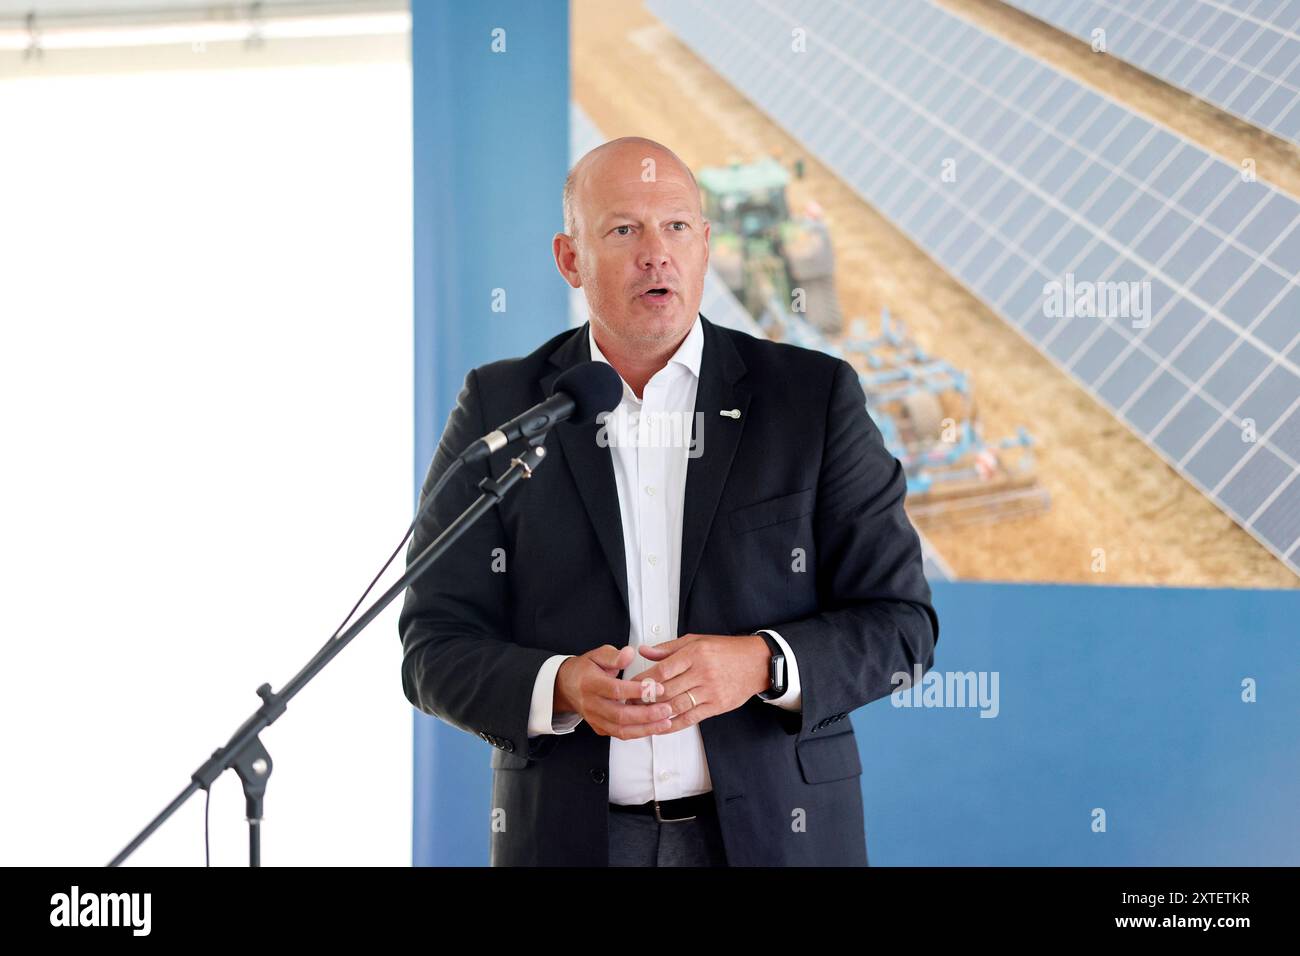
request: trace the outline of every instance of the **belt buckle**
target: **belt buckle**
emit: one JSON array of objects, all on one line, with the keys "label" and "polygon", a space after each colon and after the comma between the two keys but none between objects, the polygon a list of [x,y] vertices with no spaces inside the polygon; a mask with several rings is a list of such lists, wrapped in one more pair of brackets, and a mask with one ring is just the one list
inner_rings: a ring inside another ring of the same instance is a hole
[{"label": "belt buckle", "polygon": [[696,819],[696,815],[678,818],[666,818],[661,815],[660,801],[654,800],[654,811],[656,819],[660,822],[681,822]]}]

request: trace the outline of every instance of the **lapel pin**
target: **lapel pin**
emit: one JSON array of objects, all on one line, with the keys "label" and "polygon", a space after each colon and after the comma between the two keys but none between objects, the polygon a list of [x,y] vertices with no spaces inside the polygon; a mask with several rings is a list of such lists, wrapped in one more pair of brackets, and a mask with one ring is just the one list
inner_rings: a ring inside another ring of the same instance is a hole
[{"label": "lapel pin", "polygon": [[741,415],[740,409],[736,408],[728,410],[720,410],[720,415],[732,418],[733,419],[739,419]]}]

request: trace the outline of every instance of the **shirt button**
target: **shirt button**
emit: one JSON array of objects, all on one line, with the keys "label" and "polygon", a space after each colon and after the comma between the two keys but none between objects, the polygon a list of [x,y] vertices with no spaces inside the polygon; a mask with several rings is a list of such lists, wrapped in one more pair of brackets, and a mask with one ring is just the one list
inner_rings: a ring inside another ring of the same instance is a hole
[{"label": "shirt button", "polygon": [[646,486],[645,489],[646,493],[650,495],[655,495],[655,490],[653,486]]},{"label": "shirt button", "polygon": [[657,564],[657,556],[653,553],[648,555],[648,560],[651,565]]},{"label": "shirt button", "polygon": [[662,771],[659,775],[660,781],[668,781],[672,776],[671,772],[667,771]]},{"label": "shirt button", "polygon": [[655,624],[652,628],[652,632],[657,635],[661,633],[662,628],[660,624]]}]

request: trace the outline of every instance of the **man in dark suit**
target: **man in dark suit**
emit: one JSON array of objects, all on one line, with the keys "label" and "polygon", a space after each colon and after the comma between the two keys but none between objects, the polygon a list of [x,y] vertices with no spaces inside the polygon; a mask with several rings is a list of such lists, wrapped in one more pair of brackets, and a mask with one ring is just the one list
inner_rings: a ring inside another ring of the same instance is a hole
[{"label": "man in dark suit", "polygon": [[[855,369],[833,356],[724,329],[699,314],[710,236],[693,175],[670,150],[642,138],[624,138],[595,149],[576,165],[564,187],[566,231],[553,240],[557,266],[571,286],[585,288],[591,319],[584,327],[554,336],[528,356],[489,363],[469,372],[429,470],[421,501],[467,444],[550,394],[561,371],[588,360],[607,361],[623,378],[624,396],[611,418],[599,424],[558,424],[545,441],[547,456],[534,475],[468,530],[433,569],[408,590],[400,618],[403,689],[414,706],[493,744],[492,865],[866,865],[859,751],[849,712],[896,689],[896,675],[931,668],[939,627],[922,570],[919,541],[903,510],[905,476],[870,419]],[[453,475],[416,529],[407,558],[419,553],[478,495],[478,481],[504,472],[515,449],[507,448]],[[646,441],[645,418],[676,415],[681,442]]]}]

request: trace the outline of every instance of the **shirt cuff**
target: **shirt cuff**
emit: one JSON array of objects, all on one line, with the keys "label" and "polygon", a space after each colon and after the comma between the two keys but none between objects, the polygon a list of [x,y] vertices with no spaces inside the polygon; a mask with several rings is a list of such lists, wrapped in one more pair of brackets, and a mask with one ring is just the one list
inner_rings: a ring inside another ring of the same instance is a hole
[{"label": "shirt cuff", "polygon": [[776,631],[769,629],[760,629],[758,633],[770,635],[776,642],[784,654],[787,676],[787,690],[781,697],[771,700],[764,700],[764,702],[790,711],[801,712],[802,704],[802,697],[797,663],[792,650],[786,642]]},{"label": "shirt cuff", "polygon": [[530,738],[544,734],[562,734],[572,732],[581,721],[581,715],[576,713],[553,714],[554,692],[558,671],[565,659],[576,655],[553,655],[544,662],[536,677],[530,706],[528,725],[528,734]]}]

